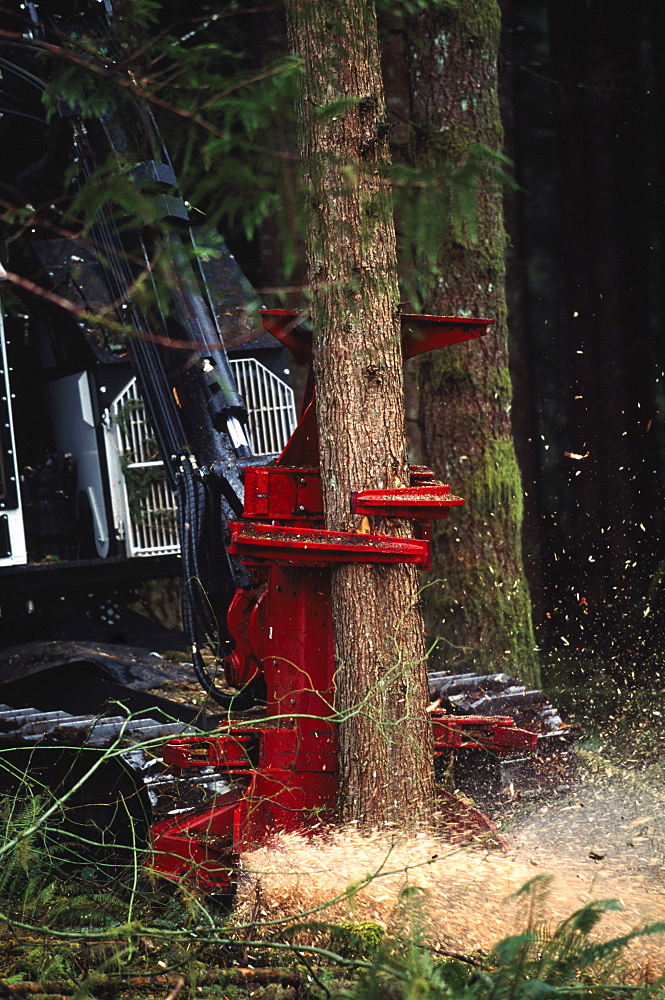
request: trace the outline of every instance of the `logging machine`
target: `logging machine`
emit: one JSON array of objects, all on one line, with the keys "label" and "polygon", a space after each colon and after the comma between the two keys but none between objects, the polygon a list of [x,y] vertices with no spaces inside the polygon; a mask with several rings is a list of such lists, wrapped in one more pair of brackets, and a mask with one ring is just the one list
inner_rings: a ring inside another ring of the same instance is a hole
[{"label": "logging machine", "polygon": [[[409,519],[417,526],[413,539],[325,530],[312,378],[297,416],[288,366],[311,362],[311,327],[297,312],[261,310],[247,279],[223,243],[213,258],[196,251],[208,234],[195,229],[148,105],[127,95],[94,118],[62,101],[48,118],[43,105],[45,64],[38,47],[85,35],[100,41],[112,66],[114,10],[105,2],[50,4],[48,16],[35,3],[15,4],[0,54],[3,148],[0,181],[7,216],[0,360],[0,788],[17,790],[16,774],[27,774],[55,795],[80,783],[63,808],[63,828],[99,842],[96,858],[103,865],[108,844],[144,842],[148,866],[170,879],[193,878],[206,890],[225,893],[232,887],[235,855],[278,830],[297,830],[334,821],[338,783],[329,572],[334,562],[430,564],[431,523],[464,504],[428,468],[413,466],[408,487],[358,490],[348,500],[357,515]],[[530,692],[504,674],[452,675],[430,674],[436,768],[481,803],[569,783],[574,770],[569,731],[540,692]],[[129,222],[109,203],[102,203],[84,234],[68,232],[59,207],[110,166],[141,194],[143,218]],[[401,340],[405,359],[486,334],[488,321],[404,315]],[[181,576],[184,635],[163,629],[130,609],[141,582]],[[449,822],[477,833],[492,830],[484,814],[442,791]],[[196,679],[209,696],[204,710],[168,698],[160,683]],[[175,667],[158,652],[186,649],[191,667]]]}]

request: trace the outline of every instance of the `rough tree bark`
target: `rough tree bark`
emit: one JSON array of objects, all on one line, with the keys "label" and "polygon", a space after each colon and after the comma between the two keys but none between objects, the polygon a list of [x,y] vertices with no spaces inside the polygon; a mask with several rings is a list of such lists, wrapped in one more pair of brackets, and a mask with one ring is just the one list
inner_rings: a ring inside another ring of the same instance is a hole
[{"label": "rough tree bark", "polygon": [[[453,224],[445,235],[440,255],[440,274],[424,311],[442,314],[494,318],[493,330],[478,342],[424,356],[419,372],[423,458],[468,501],[463,515],[438,524],[435,534],[433,583],[426,592],[428,630],[441,639],[438,655],[450,668],[502,669],[538,685],[539,671],[521,543],[522,486],[513,443],[510,416],[512,388],[509,366],[504,254],[506,246],[500,186],[489,177],[480,184],[477,206],[477,239],[463,223]],[[460,0],[439,5],[412,19],[407,41],[413,124],[412,161],[420,165],[449,164],[460,168],[480,144],[495,152],[502,150],[503,134],[498,101],[497,62],[501,16],[497,0]]]},{"label": "rough tree bark", "polygon": [[[300,119],[300,140],[309,206],[308,263],[314,330],[314,365],[326,525],[331,530],[359,530],[360,519],[350,514],[350,491],[366,488],[385,488],[408,483],[395,238],[390,191],[383,171],[389,160],[374,4],[365,0],[288,0],[286,5],[292,49],[302,57],[303,68]],[[418,582],[414,567],[350,564],[333,567],[332,595],[337,664],[336,705],[339,714],[341,818],[369,826],[414,819],[417,809],[430,806],[433,790],[431,730],[425,714],[427,695],[422,617],[418,608]],[[401,522],[374,523],[371,530],[404,535],[410,528]]]}]

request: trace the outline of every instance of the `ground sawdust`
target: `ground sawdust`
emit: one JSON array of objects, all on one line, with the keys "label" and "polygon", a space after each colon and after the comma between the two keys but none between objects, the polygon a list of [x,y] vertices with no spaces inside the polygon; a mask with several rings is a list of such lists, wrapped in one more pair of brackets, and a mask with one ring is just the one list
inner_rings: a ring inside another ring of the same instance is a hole
[{"label": "ground sawdust", "polygon": [[[382,833],[363,835],[351,827],[319,839],[283,834],[271,846],[242,855],[243,875],[239,889],[236,913],[238,922],[294,920],[317,907],[323,908],[305,918],[329,922],[370,920],[390,929],[399,917],[399,897],[408,885],[425,889],[423,915],[428,942],[439,951],[468,954],[487,953],[500,940],[527,927],[530,907],[537,906],[536,921],[550,930],[590,900],[619,899],[624,909],[604,915],[595,937],[606,940],[665,917],[665,879],[648,879],[604,861],[599,863],[550,848],[536,851],[534,843],[520,843],[516,836],[508,852],[455,848],[428,834],[404,837]],[[665,972],[665,933],[633,941],[626,955],[626,981],[637,981],[646,974],[652,979]],[[553,879],[545,897],[513,896],[533,876],[548,873]],[[285,925],[268,925],[258,931],[259,936],[276,939]],[[364,880],[371,876],[351,897],[326,906],[351,886]]]}]

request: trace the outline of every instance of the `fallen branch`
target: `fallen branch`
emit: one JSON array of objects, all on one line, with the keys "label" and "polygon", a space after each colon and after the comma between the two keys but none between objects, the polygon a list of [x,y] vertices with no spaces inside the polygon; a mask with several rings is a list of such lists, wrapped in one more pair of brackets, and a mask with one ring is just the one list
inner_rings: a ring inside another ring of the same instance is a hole
[{"label": "fallen branch", "polygon": [[[197,977],[197,984],[202,986],[234,984],[279,984],[283,986],[302,986],[302,977],[292,970],[268,967],[262,968],[252,968],[236,967],[226,970],[222,969],[200,973]],[[0,996],[13,998],[29,995],[68,997],[73,995],[84,983],[78,985],[71,980],[10,982],[6,980],[0,980]],[[134,987],[163,987],[171,989],[166,999],[177,997],[184,985],[183,977],[160,973],[156,974],[124,977],[104,976],[94,976],[94,985],[96,989],[103,985],[112,984],[116,989]]]}]

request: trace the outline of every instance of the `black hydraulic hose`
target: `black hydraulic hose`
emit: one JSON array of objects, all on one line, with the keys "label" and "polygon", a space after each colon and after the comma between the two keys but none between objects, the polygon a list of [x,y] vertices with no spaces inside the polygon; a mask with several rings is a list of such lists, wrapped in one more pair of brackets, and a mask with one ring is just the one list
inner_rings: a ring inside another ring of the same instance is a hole
[{"label": "black hydraulic hose", "polygon": [[206,522],[206,507],[209,502],[208,490],[189,462],[184,460],[181,465],[177,480],[181,549],[183,568],[182,610],[184,630],[191,647],[193,668],[197,679],[209,696],[218,704],[230,711],[240,711],[253,707],[256,701],[248,689],[232,696],[219,690],[208,672],[200,649],[201,645],[211,645],[218,627],[204,588],[199,568],[198,554],[204,541]]},{"label": "black hydraulic hose", "polygon": [[192,651],[192,661],[195,674],[199,682],[210,697],[218,704],[230,711],[242,711],[254,707],[257,703],[252,693],[246,690],[241,691],[234,695],[229,695],[218,690],[214,685],[214,681],[209,675],[206,670],[204,661],[198,649],[193,646]]},{"label": "black hydraulic hose", "polygon": [[[168,330],[168,319],[178,323],[177,339],[190,340],[199,353],[198,382],[207,405],[208,419],[214,431],[228,435],[233,450],[239,455],[248,450],[241,424],[246,420],[246,407],[238,392],[212,311],[198,291],[198,285],[179,236],[166,236],[163,241],[172,258],[174,280],[162,324],[152,322],[128,296],[136,277],[136,267],[127,253],[134,246],[123,238],[109,205],[104,205],[98,213],[92,234],[104,252],[99,256],[112,304],[124,306],[116,312],[122,323],[135,331],[130,350],[141,391],[151,417],[169,481],[177,490],[183,573],[183,624],[191,646],[194,670],[205,691],[225,709],[243,710],[255,703],[248,689],[231,696],[218,690],[206,667],[200,648],[208,646],[219,654],[232,649],[232,640],[226,629],[226,611],[239,575],[223,549],[223,533],[228,517],[242,513],[242,484],[227,444],[214,449],[204,438],[204,461],[215,465],[205,482],[189,461],[181,457],[185,449],[192,446],[198,455],[197,440],[189,441],[185,430],[196,418],[183,421],[164,364],[164,344],[152,341],[154,328]],[[62,106],[59,117],[70,120],[73,149],[82,179],[89,178],[96,169],[94,138],[97,133],[73,108],[70,112]],[[126,158],[127,135],[116,114],[101,121],[111,148]],[[12,73],[25,84],[43,91],[45,82],[27,70],[0,58],[0,64],[7,74]],[[158,133],[147,129],[145,148],[159,149]],[[146,258],[146,273],[150,273],[150,259],[144,240],[139,240]],[[58,24],[46,17],[45,26],[57,30]],[[106,33],[108,25],[98,21],[101,32]],[[29,103],[25,112],[13,112],[25,116],[33,109]],[[139,111],[153,121],[149,111]]]}]

